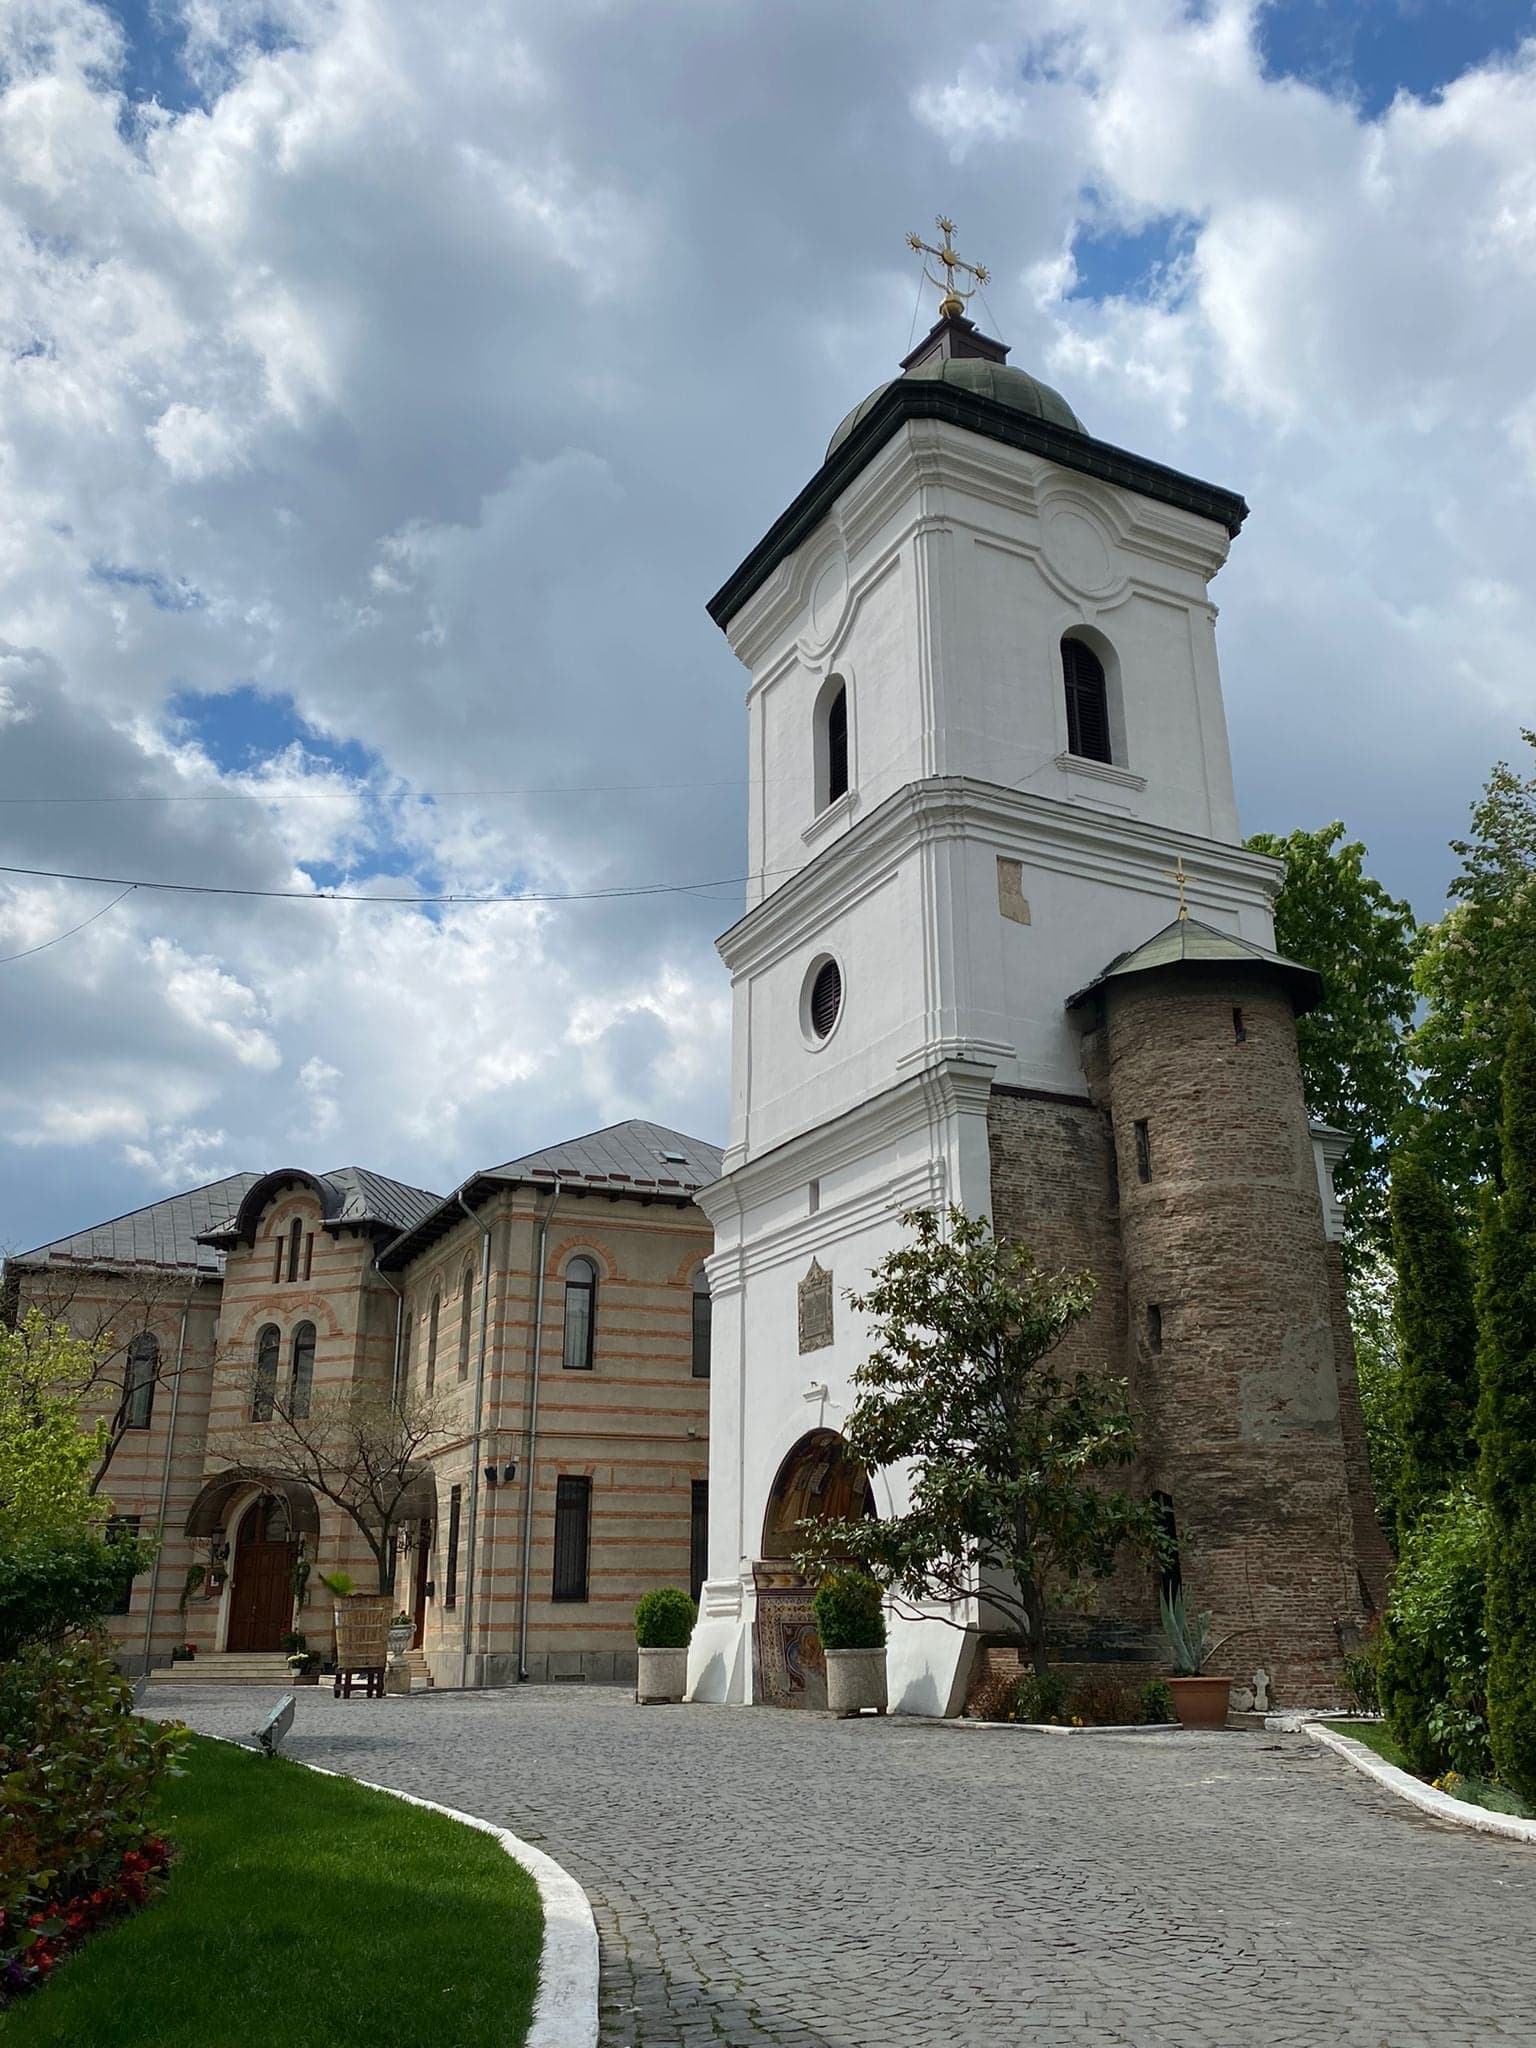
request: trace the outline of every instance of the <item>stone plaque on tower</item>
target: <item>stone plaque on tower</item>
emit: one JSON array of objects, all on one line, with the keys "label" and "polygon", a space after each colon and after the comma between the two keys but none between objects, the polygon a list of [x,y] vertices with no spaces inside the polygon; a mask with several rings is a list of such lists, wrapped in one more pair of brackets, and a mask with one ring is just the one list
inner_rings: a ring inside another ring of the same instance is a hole
[{"label": "stone plaque on tower", "polygon": [[803,1354],[832,1345],[833,1339],[833,1276],[814,1260],[798,1286],[798,1332],[799,1352]]}]

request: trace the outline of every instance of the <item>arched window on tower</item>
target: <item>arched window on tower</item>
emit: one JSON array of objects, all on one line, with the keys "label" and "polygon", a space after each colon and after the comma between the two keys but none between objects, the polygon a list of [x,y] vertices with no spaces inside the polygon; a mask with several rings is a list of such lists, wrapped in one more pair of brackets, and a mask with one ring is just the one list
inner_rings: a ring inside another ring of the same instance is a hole
[{"label": "arched window on tower", "polygon": [[815,807],[818,814],[847,794],[851,786],[848,689],[842,677],[832,676],[827,679],[818,696],[814,716]]},{"label": "arched window on tower", "polygon": [[566,1370],[590,1370],[593,1364],[595,1320],[596,1267],[590,1259],[580,1255],[569,1262],[565,1275],[564,1320],[562,1364]]},{"label": "arched window on tower", "polygon": [[1104,666],[1092,648],[1076,637],[1065,637],[1061,644],[1068,728],[1068,752],[1077,757],[1109,763],[1112,759],[1107,679]]},{"label": "arched window on tower", "polygon": [[313,1381],[316,1334],[314,1323],[305,1321],[296,1326],[292,1340],[290,1411],[295,1418],[307,1418],[309,1414]]},{"label": "arched window on tower", "polygon": [[257,1423],[272,1419],[279,1359],[280,1335],[277,1325],[267,1324],[260,1329],[256,1342],[255,1371],[252,1396],[251,1419]]}]

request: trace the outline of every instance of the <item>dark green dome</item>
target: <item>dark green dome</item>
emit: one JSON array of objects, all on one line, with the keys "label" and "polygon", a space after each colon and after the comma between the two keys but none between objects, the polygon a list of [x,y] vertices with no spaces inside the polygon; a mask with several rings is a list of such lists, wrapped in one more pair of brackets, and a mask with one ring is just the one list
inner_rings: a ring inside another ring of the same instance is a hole
[{"label": "dark green dome", "polygon": [[904,372],[904,377],[881,385],[845,416],[828,443],[828,458],[839,448],[887,390],[896,382],[936,381],[1077,433],[1086,431],[1062,395],[1024,370],[978,356],[930,356]]}]

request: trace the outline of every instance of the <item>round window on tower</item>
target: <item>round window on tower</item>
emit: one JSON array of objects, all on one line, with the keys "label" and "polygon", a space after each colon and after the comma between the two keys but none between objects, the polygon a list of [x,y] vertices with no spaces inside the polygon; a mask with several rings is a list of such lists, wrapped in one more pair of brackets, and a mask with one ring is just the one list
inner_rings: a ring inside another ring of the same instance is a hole
[{"label": "round window on tower", "polygon": [[812,962],[802,986],[801,1001],[801,1027],[807,1046],[817,1050],[830,1039],[840,1019],[843,1000],[843,978],[839,962],[829,955],[822,955]]}]

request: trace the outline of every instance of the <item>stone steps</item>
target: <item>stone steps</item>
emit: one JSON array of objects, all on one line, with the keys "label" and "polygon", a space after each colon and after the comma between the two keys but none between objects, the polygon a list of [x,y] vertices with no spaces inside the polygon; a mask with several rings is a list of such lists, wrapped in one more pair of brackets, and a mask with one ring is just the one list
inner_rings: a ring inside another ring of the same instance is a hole
[{"label": "stone steps", "polygon": [[216,1683],[285,1686],[290,1682],[290,1675],[283,1652],[264,1653],[225,1653],[200,1655],[194,1660],[157,1667],[150,1674],[150,1684],[199,1684]]}]

